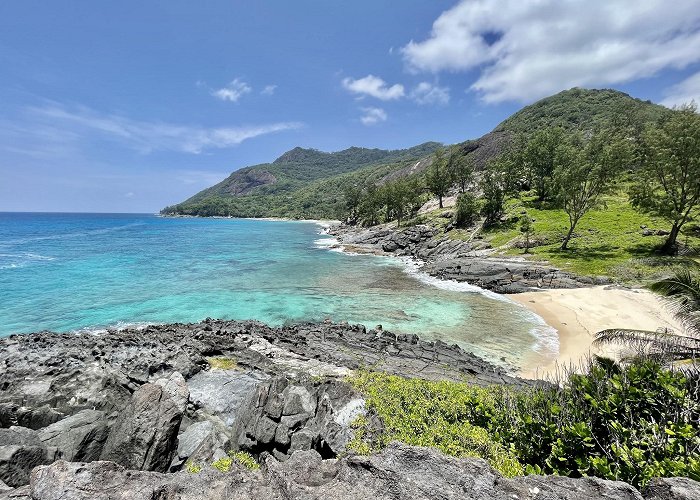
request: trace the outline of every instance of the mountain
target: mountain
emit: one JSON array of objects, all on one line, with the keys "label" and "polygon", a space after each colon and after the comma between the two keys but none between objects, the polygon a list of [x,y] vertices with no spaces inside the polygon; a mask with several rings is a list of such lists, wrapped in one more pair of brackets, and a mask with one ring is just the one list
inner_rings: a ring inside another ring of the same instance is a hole
[{"label": "mountain", "polygon": [[[434,142],[427,142],[412,148],[401,150],[385,150],[354,147],[341,151],[331,153],[297,147],[285,153],[271,163],[246,167],[236,171],[223,181],[198,193],[181,203],[163,209],[162,213],[168,215],[316,218],[341,218],[344,211],[344,191],[350,185],[380,184],[395,178],[422,173],[430,163],[432,154],[441,144]],[[481,138],[460,143],[455,147],[473,158],[478,168],[482,168],[489,159],[499,155],[515,135],[526,134],[548,127],[561,127],[568,130],[588,129],[616,122],[629,122],[640,125],[657,120],[670,111],[665,107],[632,97],[620,91],[573,88],[543,99],[518,111]]]}]

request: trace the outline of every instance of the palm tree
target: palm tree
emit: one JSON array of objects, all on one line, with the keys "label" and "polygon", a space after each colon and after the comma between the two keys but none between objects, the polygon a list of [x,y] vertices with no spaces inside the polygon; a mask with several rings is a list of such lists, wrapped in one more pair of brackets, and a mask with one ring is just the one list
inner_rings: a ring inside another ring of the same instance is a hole
[{"label": "palm tree", "polygon": [[629,329],[609,329],[596,333],[594,345],[602,345],[616,343],[636,348],[650,356],[673,360],[695,359],[700,357],[700,276],[685,269],[676,272],[673,276],[654,283],[649,288],[653,291],[660,294],[669,309],[685,330],[682,334],[669,329],[662,329],[655,331],[648,331]]}]

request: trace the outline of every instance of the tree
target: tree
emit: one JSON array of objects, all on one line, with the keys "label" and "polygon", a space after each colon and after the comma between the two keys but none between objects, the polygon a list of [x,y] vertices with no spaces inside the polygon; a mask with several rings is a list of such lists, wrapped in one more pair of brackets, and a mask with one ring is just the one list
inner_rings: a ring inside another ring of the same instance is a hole
[{"label": "tree", "polygon": [[475,221],[479,214],[479,205],[475,195],[469,192],[461,193],[457,198],[456,206],[455,223],[457,227],[462,227],[471,225]]},{"label": "tree", "polygon": [[663,357],[672,360],[692,359],[700,357],[700,277],[686,269],[677,272],[672,276],[650,285],[651,290],[661,294],[671,311],[684,328],[685,332],[681,334],[665,329],[657,331],[651,331],[624,329],[609,329],[596,333],[594,343],[598,345],[604,345],[617,343],[637,348],[647,355]]},{"label": "tree", "polygon": [[564,135],[562,129],[558,128],[550,128],[537,131],[526,144],[518,158],[523,170],[526,170],[531,181],[535,188],[537,197],[540,202],[550,198],[551,192],[551,184],[554,173],[555,167],[554,163],[556,150],[560,144]]},{"label": "tree", "polygon": [[503,173],[498,167],[498,162],[492,161],[487,166],[483,174],[480,184],[483,195],[484,202],[482,208],[482,213],[485,217],[485,226],[494,224],[498,219],[502,213],[504,208],[505,194],[503,183]]},{"label": "tree", "polygon": [[420,188],[416,178],[404,178],[387,185],[390,191],[389,200],[390,206],[389,211],[397,220],[398,227],[400,227],[403,218],[414,214],[420,207]]},{"label": "tree", "polygon": [[359,206],[359,218],[365,226],[373,226],[379,223],[380,212],[382,205],[379,189],[373,184],[369,184],[366,188]]},{"label": "tree", "polygon": [[630,197],[633,205],[644,211],[660,216],[672,224],[670,233],[662,248],[663,253],[672,254],[677,251],[677,238],[682,228],[697,212],[700,207],[700,117],[695,104],[683,106],[673,111],[670,117],[657,126],[648,128],[643,135],[643,156],[638,182],[631,188]]},{"label": "tree", "polygon": [[521,217],[520,227],[520,231],[523,235],[525,239],[525,248],[524,253],[528,253],[530,246],[530,240],[534,231],[534,227],[532,223],[532,220],[529,215],[525,214]]},{"label": "tree", "polygon": [[462,154],[457,148],[450,155],[448,161],[448,169],[454,181],[458,183],[461,193],[465,193],[467,187],[473,180],[475,165],[472,158]]},{"label": "tree", "polygon": [[557,148],[555,156],[555,169],[553,182],[556,198],[568,216],[570,227],[562,242],[561,249],[565,251],[579,221],[590,210],[599,204],[599,197],[609,190],[621,168],[629,161],[630,155],[629,148],[624,138],[611,137],[610,132],[606,130],[594,134],[585,144],[581,137],[575,137]]},{"label": "tree", "polygon": [[359,213],[358,213],[362,197],[362,191],[356,184],[351,184],[346,187],[344,191],[345,203],[346,208],[348,212],[348,218],[350,222],[356,222],[358,218]]},{"label": "tree", "polygon": [[451,185],[451,178],[450,173],[447,168],[447,162],[444,157],[444,153],[440,150],[436,150],[434,156],[432,164],[426,173],[426,183],[429,190],[432,194],[438,197],[439,203],[439,208],[443,208],[443,198],[447,193]]}]

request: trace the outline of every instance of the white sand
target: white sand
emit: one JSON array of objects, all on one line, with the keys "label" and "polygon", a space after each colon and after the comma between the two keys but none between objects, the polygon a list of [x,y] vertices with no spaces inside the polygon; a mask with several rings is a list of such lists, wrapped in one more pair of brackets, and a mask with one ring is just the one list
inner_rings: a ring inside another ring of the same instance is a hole
[{"label": "white sand", "polygon": [[596,332],[612,328],[623,328],[653,330],[663,327],[680,331],[680,325],[665,308],[659,297],[647,290],[607,289],[603,286],[589,288],[551,290],[515,294],[510,297],[542,317],[547,323],[558,331],[560,343],[559,358],[546,365],[540,365],[526,361],[521,375],[528,377],[553,375],[560,366],[578,366],[585,357],[590,354],[617,355],[619,349],[610,348],[603,351],[591,345]]}]

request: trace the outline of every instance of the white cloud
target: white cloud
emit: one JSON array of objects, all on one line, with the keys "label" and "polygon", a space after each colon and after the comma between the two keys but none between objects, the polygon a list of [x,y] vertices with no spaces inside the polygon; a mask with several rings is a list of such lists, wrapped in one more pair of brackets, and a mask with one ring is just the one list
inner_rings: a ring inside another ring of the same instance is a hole
[{"label": "white cloud", "polygon": [[527,102],[573,86],[602,86],[621,83],[651,76],[666,68],[682,68],[700,60],[700,9],[696,0],[678,0],[671,4],[663,0],[648,0],[636,3],[601,0],[573,0],[565,2],[558,0],[525,1],[521,0],[464,0],[441,14],[434,23],[429,37],[422,41],[411,41],[401,50],[410,70],[436,73],[442,71],[464,72],[476,70],[480,73],[470,89],[479,93],[487,103],[514,100]]},{"label": "white cloud", "polygon": [[421,82],[413,89],[409,97],[419,104],[423,105],[428,104],[434,104],[445,105],[449,103],[450,97],[449,87],[441,87],[425,82]]},{"label": "white cloud", "polygon": [[225,101],[238,102],[241,97],[246,94],[251,92],[252,88],[247,83],[240,79],[236,78],[223,88],[211,90],[211,95]]},{"label": "white cloud", "polygon": [[266,85],[260,93],[263,95],[272,95],[275,93],[276,89],[279,86],[275,85]]},{"label": "white cloud", "polygon": [[678,106],[695,101],[695,103],[700,105],[700,72],[698,72],[677,84],[671,87],[665,92],[666,96],[662,101],[661,104],[669,107]]},{"label": "white cloud", "polygon": [[74,140],[90,138],[91,133],[120,143],[145,154],[154,151],[174,151],[198,154],[206,150],[212,149],[233,147],[248,139],[263,135],[281,131],[297,129],[304,125],[298,122],[281,122],[268,124],[210,128],[198,126],[181,125],[158,122],[137,121],[122,116],[101,114],[85,107],[70,109],[54,104],[43,107],[29,108],[29,112],[39,130],[44,130],[49,127],[62,135],[68,130]]},{"label": "white cloud", "polygon": [[400,84],[395,84],[390,86],[382,79],[371,74],[359,79],[345,78],[342,82],[343,87],[347,90],[362,97],[369,96],[385,101],[398,99],[405,96],[404,86]]},{"label": "white cloud", "polygon": [[370,107],[361,108],[364,114],[359,120],[365,125],[373,125],[382,122],[386,121],[388,117],[387,113],[381,108]]},{"label": "white cloud", "polygon": [[133,198],[135,195],[136,194],[132,191],[125,193],[124,197],[125,196],[127,198]]}]

